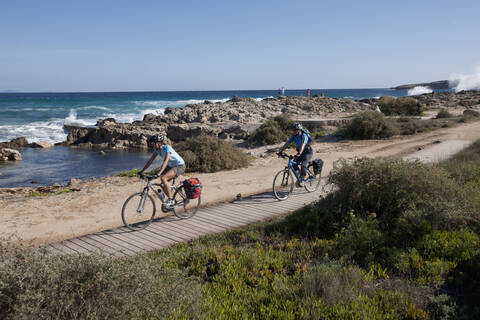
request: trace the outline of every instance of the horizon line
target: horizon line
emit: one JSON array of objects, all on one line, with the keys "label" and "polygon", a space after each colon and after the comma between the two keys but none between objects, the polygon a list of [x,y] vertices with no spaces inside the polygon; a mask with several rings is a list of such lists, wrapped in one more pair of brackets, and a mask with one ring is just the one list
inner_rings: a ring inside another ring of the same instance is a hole
[{"label": "horizon line", "polygon": [[[221,92],[230,91],[234,92],[249,91],[278,91],[282,89],[280,88],[276,89],[237,89],[215,90],[136,90],[114,91],[24,91],[10,90],[0,91],[0,94],[13,93],[141,93],[164,92]],[[394,87],[369,87],[367,88],[304,88],[300,89],[296,88],[290,89],[285,88],[285,91],[306,91],[307,89],[316,91],[323,90],[367,90],[382,89],[399,90],[403,89],[394,89]]]}]

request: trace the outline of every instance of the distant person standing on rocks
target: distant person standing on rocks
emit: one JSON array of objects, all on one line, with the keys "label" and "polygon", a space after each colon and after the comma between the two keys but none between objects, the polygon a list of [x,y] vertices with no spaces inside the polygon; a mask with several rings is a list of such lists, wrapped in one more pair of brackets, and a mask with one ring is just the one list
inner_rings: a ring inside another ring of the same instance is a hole
[{"label": "distant person standing on rocks", "polygon": [[306,92],[307,97],[310,97],[310,89],[307,89],[307,94]]},{"label": "distant person standing on rocks", "polygon": [[182,175],[185,171],[185,163],[182,157],[169,145],[165,143],[166,140],[165,135],[161,134],[150,136],[149,143],[153,148],[154,152],[142,170],[138,174],[141,176],[145,170],[149,167],[157,156],[160,156],[163,162],[157,174],[161,179],[163,184],[162,189],[169,199],[164,204],[168,209],[175,204],[172,198],[172,194],[170,186],[170,181],[176,177]]},{"label": "distant person standing on rocks", "polygon": [[300,175],[300,179],[299,186],[303,186],[303,181],[305,180],[308,164],[311,159],[313,155],[313,151],[310,145],[311,143],[311,136],[308,130],[304,129],[301,123],[295,123],[292,127],[293,133],[288,140],[277,154],[278,156],[293,142],[296,146],[297,154],[295,155],[297,163],[301,165]]}]

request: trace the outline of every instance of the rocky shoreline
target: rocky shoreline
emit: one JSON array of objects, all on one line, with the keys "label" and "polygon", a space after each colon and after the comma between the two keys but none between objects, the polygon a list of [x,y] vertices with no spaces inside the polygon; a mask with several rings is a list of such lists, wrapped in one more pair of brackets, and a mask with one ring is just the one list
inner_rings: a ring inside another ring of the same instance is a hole
[{"label": "rocky shoreline", "polygon": [[[95,126],[85,127],[66,125],[65,128],[68,132],[67,141],[56,144],[80,148],[111,149],[146,149],[148,136],[159,133],[164,133],[173,142],[177,142],[202,135],[216,136],[222,139],[244,140],[265,121],[278,115],[284,113],[292,114],[294,118],[303,120],[328,119],[335,118],[336,114],[356,112],[376,109],[378,100],[373,98],[358,100],[354,100],[343,98],[330,98],[318,95],[311,98],[305,97],[291,97],[281,96],[259,100],[255,99],[234,97],[226,102],[213,102],[206,100],[202,103],[187,105],[183,108],[166,108],[163,115],[146,114],[142,121],[135,121],[131,123],[117,123],[115,119],[110,118],[99,120]],[[426,109],[459,107],[470,108],[480,107],[480,91],[472,91],[431,93],[413,96],[422,107]],[[26,147],[47,148],[53,146],[48,143],[37,143],[29,144],[25,138],[18,138],[8,142],[0,142],[0,153],[2,161],[15,160],[21,160],[21,156],[16,149]],[[345,122],[337,119],[330,120],[342,124]]]},{"label": "rocky shoreline", "polygon": [[69,126],[65,127],[69,133],[65,145],[92,148],[147,148],[147,137],[153,134],[163,132],[173,143],[201,135],[217,136],[222,139],[246,140],[250,133],[268,119],[287,112],[300,119],[320,118],[327,117],[333,113],[373,110],[371,103],[341,98],[329,98],[321,96],[308,97],[290,97],[280,96],[276,98],[267,98],[262,100],[234,97],[230,101],[216,103],[206,100],[203,103],[188,105],[183,108],[166,108],[163,115],[146,114],[142,121],[138,121],[128,124],[122,124],[116,123],[115,119],[107,119],[99,121],[96,126],[90,128]]}]

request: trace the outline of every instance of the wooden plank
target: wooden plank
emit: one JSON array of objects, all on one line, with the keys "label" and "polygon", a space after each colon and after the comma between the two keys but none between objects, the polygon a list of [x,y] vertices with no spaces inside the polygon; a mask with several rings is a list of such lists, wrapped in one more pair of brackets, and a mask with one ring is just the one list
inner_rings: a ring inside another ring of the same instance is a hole
[{"label": "wooden plank", "polygon": [[170,227],[165,224],[158,224],[154,226],[150,226],[157,229],[155,230],[160,233],[162,236],[162,233],[166,236],[173,238],[177,238],[178,242],[187,241],[192,239],[192,235],[186,235],[182,233],[177,229]]},{"label": "wooden plank", "polygon": [[45,250],[46,250],[50,253],[56,255],[63,254],[61,255],[65,254],[62,250],[58,249],[54,246],[55,244],[56,243],[52,243],[45,246],[44,245]]},{"label": "wooden plank", "polygon": [[183,223],[192,227],[192,228],[196,228],[204,234],[207,234],[211,232],[218,232],[223,231],[223,229],[217,226],[204,222],[195,218],[197,217],[195,215],[194,217],[187,219],[182,220],[182,224]]},{"label": "wooden plank", "polygon": [[213,219],[213,221],[210,216],[205,215],[204,216],[202,212],[202,215],[196,215],[195,217],[196,221],[199,221],[203,223],[208,225],[212,225],[216,227],[216,228],[220,228],[220,230],[225,230],[225,228],[230,227],[230,225],[224,222]]},{"label": "wooden plank", "polygon": [[99,242],[111,248],[109,251],[111,254],[120,257],[122,257],[129,256],[123,251],[128,250],[123,247],[122,246],[117,244],[113,241],[110,241],[113,239],[110,237],[106,236],[101,233],[94,233],[96,234],[91,234],[88,236],[94,239],[94,240]]},{"label": "wooden plank", "polygon": [[82,237],[83,240],[87,241],[91,244],[98,248],[102,251],[110,255],[114,254],[118,251],[115,249],[111,247],[113,246],[104,244],[103,241],[99,241],[102,239],[96,237],[92,237],[92,235],[87,235]]},{"label": "wooden plank", "polygon": [[264,216],[272,217],[276,216],[280,210],[278,208],[272,207],[268,207],[262,206],[255,204],[256,205],[248,204],[240,204],[242,205],[238,205],[246,209],[250,210],[250,212],[262,212],[266,215]]},{"label": "wooden plank", "polygon": [[205,232],[201,232],[187,224],[186,221],[182,220],[183,221],[177,221],[177,224],[172,221],[166,222],[165,225],[174,228],[178,230],[186,235],[199,236],[201,236],[205,234]]},{"label": "wooden plank", "polygon": [[263,210],[263,206],[259,205],[248,205],[240,203],[233,203],[229,205],[234,209],[231,211],[241,211],[243,214],[258,218],[261,217],[269,217],[272,215],[270,211],[267,211]]},{"label": "wooden plank", "polygon": [[141,241],[133,234],[136,232],[123,232],[125,233],[113,234],[111,235],[122,241],[127,245],[125,246],[130,245],[132,249],[137,250],[137,252],[140,252],[149,251],[155,248],[148,244],[143,241]]},{"label": "wooden plank", "polygon": [[127,232],[122,232],[124,233],[110,233],[109,235],[113,241],[127,249],[129,250],[124,252],[127,253],[125,254],[132,256],[139,252],[144,252],[145,250],[139,245],[134,244],[130,238],[130,237],[126,236]]},{"label": "wooden plank", "polygon": [[147,251],[155,250],[159,248],[159,246],[154,242],[149,239],[147,239],[141,235],[142,231],[145,231],[143,230],[139,231],[137,231],[129,233],[130,238],[131,236],[132,241],[134,241],[140,245]]},{"label": "wooden plank", "polygon": [[224,207],[223,209],[217,208],[210,208],[210,211],[223,217],[235,220],[236,221],[243,224],[247,224],[251,223],[255,221],[252,217],[248,217],[242,216],[242,211],[239,211],[234,213],[232,212],[232,208],[226,208]]},{"label": "wooden plank", "polygon": [[223,222],[227,224],[227,226],[239,226],[243,225],[243,222],[236,219],[234,219],[228,216],[225,216],[209,208],[209,210],[205,210],[202,214],[203,217],[207,217],[211,219],[213,219],[219,222]]},{"label": "wooden plank", "polygon": [[[119,238],[112,236],[115,234],[121,233],[123,232],[119,229],[115,229],[117,230],[102,231],[101,234],[102,237],[111,243],[112,247],[116,248],[126,256],[130,256],[134,255],[138,252],[137,248],[133,248],[126,242],[122,238],[118,239]],[[96,233],[99,235],[100,237],[100,233]]]},{"label": "wooden plank", "polygon": [[137,231],[136,234],[137,236],[142,238],[152,243],[156,248],[156,249],[161,248],[165,248],[169,246],[173,243],[176,243],[174,242],[168,242],[157,237],[151,232],[146,229],[146,230]]},{"label": "wooden plank", "polygon": [[77,254],[78,252],[64,245],[63,241],[62,243],[52,243],[51,246],[58,251],[59,251],[63,254]]},{"label": "wooden plank", "polygon": [[101,250],[95,246],[94,246],[90,244],[81,237],[79,238],[72,239],[68,240],[72,243],[73,243],[86,250],[85,254],[100,253],[101,253]]},{"label": "wooden plank", "polygon": [[66,246],[67,246],[75,251],[79,254],[90,254],[90,252],[86,249],[84,247],[80,246],[74,242],[73,243],[72,239],[68,240],[67,240],[61,243]]}]

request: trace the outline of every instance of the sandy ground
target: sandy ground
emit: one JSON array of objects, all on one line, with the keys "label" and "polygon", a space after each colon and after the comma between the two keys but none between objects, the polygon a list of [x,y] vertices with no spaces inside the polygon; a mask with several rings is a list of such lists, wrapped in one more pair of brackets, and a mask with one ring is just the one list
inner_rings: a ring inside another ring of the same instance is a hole
[{"label": "sandy ground", "polygon": [[[110,177],[91,181],[83,185],[80,191],[61,195],[36,197],[4,196],[0,197],[0,237],[28,241],[38,244],[75,237],[102,230],[115,228],[122,225],[121,208],[125,199],[131,194],[141,190],[142,182],[136,178],[124,178]],[[315,156],[324,160],[325,164],[322,176],[327,176],[336,161],[341,158],[364,157],[398,157],[428,161],[433,161],[447,157],[480,138],[480,122],[471,122],[452,128],[441,129],[430,133],[378,141],[351,141],[318,143],[314,145]],[[270,156],[265,158],[259,158],[248,168],[211,174],[188,174],[200,178],[204,186],[201,203],[208,205],[231,200],[238,194],[244,196],[272,189],[273,176],[285,165],[286,161],[275,156]]]}]

